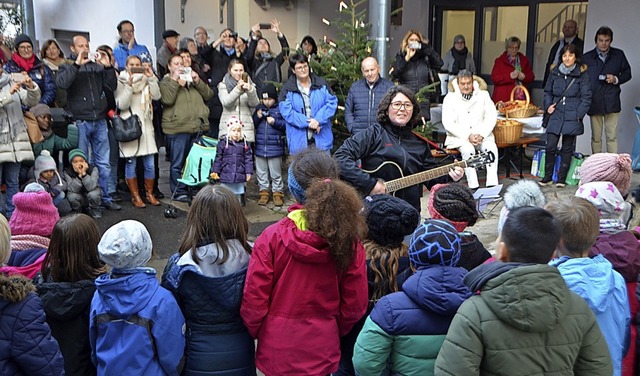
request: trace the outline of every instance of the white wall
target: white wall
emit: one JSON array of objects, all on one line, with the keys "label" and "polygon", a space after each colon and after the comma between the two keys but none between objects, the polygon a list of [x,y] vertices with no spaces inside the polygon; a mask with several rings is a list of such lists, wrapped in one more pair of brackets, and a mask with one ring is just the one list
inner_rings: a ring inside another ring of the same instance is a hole
[{"label": "white wall", "polygon": [[[631,66],[633,78],[621,87],[622,91],[621,97],[622,109],[618,125],[618,151],[630,153],[634,137],[639,125],[634,113],[634,106],[640,105],[640,64],[640,51],[637,47],[637,42],[640,38],[640,30],[637,26],[637,21],[640,14],[640,2],[636,0],[615,0],[615,7],[610,0],[589,0],[586,30],[585,35],[585,52],[595,48],[594,39],[595,33],[600,26],[607,25],[613,29],[614,37],[613,46],[623,50]],[[591,136],[590,123],[587,119],[585,123],[585,134],[578,138],[578,150],[584,153],[591,154],[590,138]]]}]

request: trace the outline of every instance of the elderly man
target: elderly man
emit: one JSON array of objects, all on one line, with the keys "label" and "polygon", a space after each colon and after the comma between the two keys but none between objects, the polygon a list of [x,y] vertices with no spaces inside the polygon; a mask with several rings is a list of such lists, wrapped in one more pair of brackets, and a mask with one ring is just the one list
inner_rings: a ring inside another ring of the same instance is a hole
[{"label": "elderly man", "polygon": [[565,21],[562,29],[563,37],[554,44],[551,48],[545,70],[543,84],[543,88],[545,87],[549,74],[551,70],[551,66],[555,66],[562,62],[561,55],[562,50],[565,45],[572,44],[576,46],[581,53],[582,53],[584,46],[584,41],[577,36],[578,32],[578,25],[576,21],[571,19]]},{"label": "elderly man", "polygon": [[135,38],[135,31],[133,23],[128,20],[122,20],[117,26],[118,33],[120,38],[116,46],[113,51],[113,55],[116,62],[116,68],[121,71],[125,69],[126,61],[129,55],[143,56],[144,55],[151,57],[148,48],[144,45],[138,44]]},{"label": "elderly man", "polygon": [[157,72],[160,78],[163,78],[168,71],[168,61],[171,56],[176,53],[178,49],[178,45],[180,38],[180,34],[174,30],[170,29],[166,30],[162,33],[162,37],[164,41],[162,45],[157,52]]},{"label": "elderly man", "polygon": [[363,78],[353,83],[348,93],[345,105],[345,120],[349,133],[354,134],[369,127],[377,122],[376,116],[379,103],[393,83],[391,80],[380,77],[380,69],[377,60],[373,57],[366,57],[361,64],[361,69]]},{"label": "elderly man", "polygon": [[[449,84],[450,90],[443,101],[442,114],[442,122],[447,134],[445,144],[446,148],[455,148],[459,150],[463,158],[467,159],[478,151],[491,151],[497,156],[498,152],[493,133],[493,129],[496,123],[497,115],[494,104],[488,92],[486,83],[479,77],[473,76],[471,72],[465,69],[460,71],[455,79]],[[486,187],[498,185],[497,161],[487,165],[487,172]],[[475,168],[466,168],[465,172],[469,188],[474,189],[478,188],[479,184]]]}]

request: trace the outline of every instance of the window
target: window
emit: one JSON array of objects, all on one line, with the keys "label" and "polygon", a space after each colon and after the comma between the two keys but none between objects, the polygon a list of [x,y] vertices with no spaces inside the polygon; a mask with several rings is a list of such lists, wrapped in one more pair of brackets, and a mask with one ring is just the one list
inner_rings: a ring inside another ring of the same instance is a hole
[{"label": "window", "polygon": [[484,25],[481,58],[481,73],[486,74],[490,74],[494,64],[495,59],[505,51],[505,42],[509,37],[514,36],[518,37],[522,42],[519,51],[526,55],[526,45],[528,26],[528,6],[500,6],[498,7],[484,7]]},{"label": "window", "polygon": [[390,17],[391,15],[390,24],[393,26],[402,26],[403,10],[403,0],[391,0],[391,10]]},{"label": "window", "polygon": [[453,46],[454,37],[459,34],[463,35],[465,38],[465,44],[468,50],[473,54],[474,46],[475,11],[471,10],[444,10],[442,17],[442,38],[441,43],[442,49],[442,56],[444,56]]}]

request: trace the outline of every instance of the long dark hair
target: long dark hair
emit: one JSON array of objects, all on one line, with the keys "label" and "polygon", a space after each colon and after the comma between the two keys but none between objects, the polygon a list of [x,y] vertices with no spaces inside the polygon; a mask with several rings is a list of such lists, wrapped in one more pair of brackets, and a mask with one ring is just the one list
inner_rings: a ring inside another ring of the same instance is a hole
[{"label": "long dark hair", "polygon": [[359,241],[366,237],[367,229],[364,218],[360,213],[363,205],[359,196],[353,187],[339,180],[339,171],[336,162],[324,151],[313,148],[309,148],[295,155],[293,162],[293,175],[301,187],[305,189],[305,205],[308,229],[314,232],[326,240],[332,257],[339,271],[345,271],[354,259]]},{"label": "long dark hair", "polygon": [[575,62],[579,68],[582,64],[582,54],[580,50],[576,45],[572,44],[566,44],[561,51],[560,57],[560,61],[565,52],[568,52],[574,54],[575,56],[576,61]]},{"label": "long dark hair", "polygon": [[45,281],[51,277],[54,282],[77,282],[83,280],[93,280],[99,275],[106,272],[106,266],[99,258],[97,247],[101,238],[99,230],[95,220],[84,214],[75,214],[60,219],[53,228],[47,253],[42,265],[42,274]]},{"label": "long dark hair", "polygon": [[300,47],[302,50],[302,45],[306,42],[312,45],[312,50],[310,54],[308,55],[316,55],[318,51],[318,48],[316,43],[313,37],[309,35],[305,35],[307,36],[304,36],[300,43]]},{"label": "long dark hair", "polygon": [[408,124],[412,126],[415,125],[420,115],[420,106],[412,90],[402,85],[394,86],[389,89],[379,104],[377,114],[377,121],[381,124],[390,124],[390,120],[388,114],[389,107],[394,97],[400,93],[408,97],[413,105],[413,112]]},{"label": "long dark hair", "polygon": [[227,244],[228,240],[237,239],[247,253],[251,254],[251,248],[248,242],[248,223],[238,199],[228,188],[218,185],[210,185],[201,189],[195,197],[187,217],[187,221],[178,252],[182,255],[191,250],[192,257],[198,264],[201,260],[197,257],[196,248],[214,242],[223,256],[214,262],[219,265],[225,263],[229,257],[229,248]]}]

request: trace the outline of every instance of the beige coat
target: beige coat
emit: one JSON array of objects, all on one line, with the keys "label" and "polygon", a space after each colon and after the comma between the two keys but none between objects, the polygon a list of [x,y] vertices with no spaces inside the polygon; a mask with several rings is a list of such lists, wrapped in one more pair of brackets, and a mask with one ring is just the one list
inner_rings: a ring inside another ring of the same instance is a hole
[{"label": "beige coat", "polygon": [[[24,123],[22,112],[21,104],[31,107],[35,105],[39,102],[41,93],[38,85],[34,85],[34,89],[26,89],[23,87],[13,94],[9,94],[11,83],[9,82],[0,89],[0,106],[5,110],[8,117],[9,126],[13,127],[16,122],[20,122]],[[13,162],[34,161],[34,155],[26,128],[18,134],[15,139],[4,144],[0,144],[0,163]],[[9,81],[8,74],[5,72],[2,73],[2,81]]]},{"label": "beige coat", "polygon": [[157,153],[158,151],[154,136],[152,100],[159,100],[161,96],[157,78],[155,76],[149,77],[142,74],[134,74],[133,86],[128,85],[129,75],[127,71],[122,71],[119,76],[117,88],[115,92],[115,98],[117,107],[121,110],[121,117],[128,118],[131,112],[137,115],[141,121],[142,131],[141,139],[119,144],[119,153],[120,157],[125,158],[143,156]]},{"label": "beige coat", "polygon": [[244,123],[243,134],[248,142],[255,142],[255,130],[252,118],[252,114],[256,106],[260,104],[254,84],[248,92],[242,92],[236,86],[230,93],[227,89],[224,79],[218,86],[219,98],[223,106],[223,112],[221,116],[219,128],[219,138],[228,133],[226,124],[227,120],[233,115],[237,117]]}]

